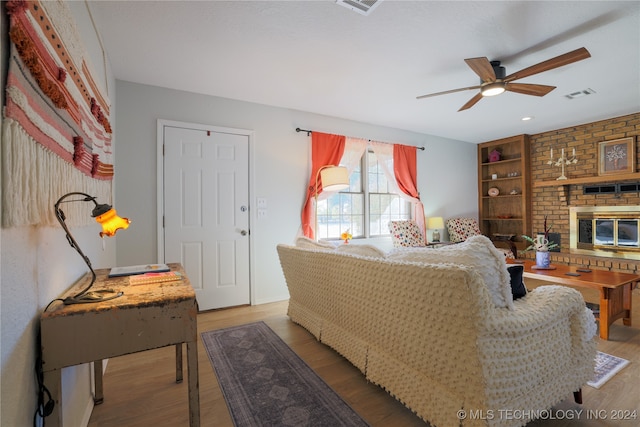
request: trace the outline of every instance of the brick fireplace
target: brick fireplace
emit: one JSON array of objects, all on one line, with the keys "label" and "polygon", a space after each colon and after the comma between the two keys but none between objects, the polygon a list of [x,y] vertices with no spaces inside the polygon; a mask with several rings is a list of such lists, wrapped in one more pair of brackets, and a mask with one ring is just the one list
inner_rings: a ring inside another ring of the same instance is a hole
[{"label": "brick fireplace", "polygon": [[[547,214],[549,223],[553,225],[551,231],[560,234],[561,250],[551,254],[552,262],[560,264],[569,264],[618,271],[640,273],[640,260],[632,257],[600,256],[594,253],[571,250],[570,245],[571,240],[570,223],[571,208],[615,206],[640,206],[640,191],[585,194],[584,187],[589,187],[591,183],[569,184],[564,185],[560,180],[557,185],[537,187],[535,182],[554,181],[561,173],[559,168],[547,164],[552,147],[557,154],[564,148],[567,153],[575,151],[578,162],[565,167],[565,174],[569,180],[579,178],[598,177],[598,147],[600,142],[632,137],[636,142],[636,165],[640,165],[640,112],[629,115],[542,133],[530,135],[532,189],[532,233],[542,231],[544,218]],[[636,183],[640,183],[640,173],[635,180],[618,181],[613,174],[611,180],[606,182],[599,182],[598,185]],[[533,256],[529,252],[523,256]]]}]

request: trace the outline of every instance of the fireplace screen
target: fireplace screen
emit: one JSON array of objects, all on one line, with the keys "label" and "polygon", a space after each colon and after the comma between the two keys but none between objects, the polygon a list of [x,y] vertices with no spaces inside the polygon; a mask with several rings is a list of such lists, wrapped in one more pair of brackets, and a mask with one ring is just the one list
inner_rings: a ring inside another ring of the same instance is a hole
[{"label": "fireplace screen", "polygon": [[640,248],[639,233],[639,219],[597,218],[589,218],[587,219],[578,219],[578,247],[585,249],[601,247],[612,248]]},{"label": "fireplace screen", "polygon": [[571,207],[569,224],[570,232],[570,252],[575,253],[589,255],[620,258],[635,259],[640,260],[640,206],[636,205],[631,206],[593,206]]}]

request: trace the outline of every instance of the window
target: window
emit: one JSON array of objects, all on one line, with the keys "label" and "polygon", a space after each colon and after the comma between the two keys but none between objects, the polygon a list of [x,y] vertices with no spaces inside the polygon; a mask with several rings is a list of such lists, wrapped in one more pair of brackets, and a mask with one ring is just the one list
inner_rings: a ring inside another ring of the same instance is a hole
[{"label": "window", "polygon": [[350,174],[350,187],[325,199],[318,202],[317,214],[318,222],[318,237],[322,239],[339,239],[342,232],[349,230],[354,238],[388,235],[388,223],[392,220],[411,219],[411,203],[392,191],[389,183],[373,152],[368,150],[361,160],[360,165]]}]

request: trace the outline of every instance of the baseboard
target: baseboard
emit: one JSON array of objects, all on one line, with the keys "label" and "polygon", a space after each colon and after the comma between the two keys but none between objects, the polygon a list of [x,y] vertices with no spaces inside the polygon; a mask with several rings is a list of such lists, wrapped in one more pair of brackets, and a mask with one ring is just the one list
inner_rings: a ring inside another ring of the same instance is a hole
[{"label": "baseboard", "polygon": [[282,296],[271,298],[258,300],[251,304],[252,305],[257,305],[271,303],[289,300],[290,296],[286,295],[287,296]]}]

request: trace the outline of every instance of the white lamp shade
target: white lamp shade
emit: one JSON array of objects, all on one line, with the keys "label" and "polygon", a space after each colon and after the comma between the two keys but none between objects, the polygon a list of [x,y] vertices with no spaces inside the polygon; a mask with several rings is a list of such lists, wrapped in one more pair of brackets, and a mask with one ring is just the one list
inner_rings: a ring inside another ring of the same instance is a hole
[{"label": "white lamp shade", "polygon": [[339,191],[347,188],[350,186],[349,181],[349,177],[348,172],[346,167],[334,166],[330,166],[320,170],[320,174],[323,191]]},{"label": "white lamp shade", "polygon": [[443,229],[444,227],[444,222],[442,217],[431,217],[428,219],[428,223],[427,228],[430,229]]}]

